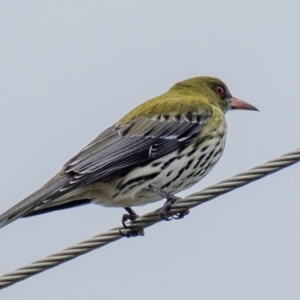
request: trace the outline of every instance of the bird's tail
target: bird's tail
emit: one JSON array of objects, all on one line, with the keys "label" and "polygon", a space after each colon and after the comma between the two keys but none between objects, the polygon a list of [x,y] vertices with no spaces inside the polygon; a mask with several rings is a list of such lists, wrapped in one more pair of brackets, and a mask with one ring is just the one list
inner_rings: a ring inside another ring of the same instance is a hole
[{"label": "bird's tail", "polygon": [[0,228],[5,226],[17,219],[28,214],[34,210],[34,208],[38,206],[50,198],[52,194],[57,194],[60,190],[70,179],[66,174],[61,175],[57,174],[59,175],[54,176],[51,180],[38,190],[23,200],[12,207],[2,214],[0,216]]}]

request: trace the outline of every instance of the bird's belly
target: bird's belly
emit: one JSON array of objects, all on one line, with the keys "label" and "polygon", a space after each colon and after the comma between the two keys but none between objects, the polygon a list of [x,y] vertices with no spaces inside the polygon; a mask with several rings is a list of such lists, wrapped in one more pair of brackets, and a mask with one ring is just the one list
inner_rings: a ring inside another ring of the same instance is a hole
[{"label": "bird's belly", "polygon": [[121,206],[133,206],[142,205],[160,200],[162,198],[148,190],[149,185],[157,187],[171,193],[176,193],[192,186],[204,177],[210,171],[220,158],[224,148],[225,140],[225,136],[215,136],[203,142],[198,146],[195,142],[190,145],[181,152],[175,151],[159,159],[152,161],[148,165],[134,169],[121,179],[115,181],[111,190],[110,198],[113,200],[114,205]]}]

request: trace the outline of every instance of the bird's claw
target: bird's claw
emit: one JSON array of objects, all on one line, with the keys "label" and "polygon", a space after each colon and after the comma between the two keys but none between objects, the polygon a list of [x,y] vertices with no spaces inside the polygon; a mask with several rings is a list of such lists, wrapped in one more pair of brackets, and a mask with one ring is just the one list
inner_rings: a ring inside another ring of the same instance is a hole
[{"label": "bird's claw", "polygon": [[130,238],[131,237],[144,236],[144,230],[142,229],[130,229],[132,230],[128,230],[124,232],[121,230],[119,230],[119,234],[123,236],[124,237]]},{"label": "bird's claw", "polygon": [[160,218],[165,221],[171,221],[173,218],[173,216],[167,216],[167,212],[169,212],[163,208],[161,210],[160,208],[159,215],[160,213]]},{"label": "bird's claw", "polygon": [[127,224],[125,223],[128,221],[133,221],[139,217],[137,214],[124,214],[122,218],[122,224],[124,228],[128,228]]},{"label": "bird's claw", "polygon": [[120,235],[121,235],[128,238],[133,237],[140,236],[144,236],[144,230],[142,229],[131,229],[127,224],[126,225],[127,221],[131,221],[131,222],[137,219],[139,216],[133,209],[129,207],[125,207],[125,209],[128,213],[129,214],[124,214],[122,218],[122,224],[125,229],[128,229],[125,231],[119,230]]},{"label": "bird's claw", "polygon": [[181,198],[176,196],[172,194],[169,194],[164,192],[167,200],[166,201],[163,206],[160,210],[160,216],[162,220],[169,221],[173,219],[179,219],[184,217],[187,213],[183,212],[177,213],[173,215],[168,215],[172,205],[177,201],[181,199]]},{"label": "bird's claw", "polygon": [[167,221],[171,221],[173,219],[178,220],[183,218],[190,213],[190,210],[187,210],[182,212],[176,213],[173,215],[171,215],[167,216],[168,210],[166,210],[162,208],[159,213],[160,213],[160,216],[162,220]]},{"label": "bird's claw", "polygon": [[190,213],[190,211],[188,208],[187,210],[182,212],[176,213],[176,214],[172,216],[172,218],[177,220],[180,219],[184,218],[184,217]]}]

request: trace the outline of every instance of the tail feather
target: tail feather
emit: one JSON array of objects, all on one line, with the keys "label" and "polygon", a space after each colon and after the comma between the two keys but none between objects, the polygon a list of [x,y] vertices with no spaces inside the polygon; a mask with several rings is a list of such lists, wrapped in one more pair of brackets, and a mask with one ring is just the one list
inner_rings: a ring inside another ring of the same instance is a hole
[{"label": "tail feather", "polygon": [[[38,190],[23,200],[12,207],[2,214],[0,216],[0,228],[5,226],[17,219],[24,216],[29,214],[33,211],[35,207],[40,205],[44,201],[50,198],[53,194],[57,194],[64,185],[69,182],[70,178],[66,173],[62,175],[57,175],[51,179],[51,180]],[[58,196],[54,198],[58,198],[67,192],[63,192]]]},{"label": "tail feather", "polygon": [[22,216],[24,218],[25,218],[38,215],[47,213],[59,210],[62,210],[76,207],[92,203],[90,199],[79,199],[81,200],[76,200],[68,202],[65,202],[65,203],[52,206],[44,208],[40,208],[36,210],[30,212]]}]

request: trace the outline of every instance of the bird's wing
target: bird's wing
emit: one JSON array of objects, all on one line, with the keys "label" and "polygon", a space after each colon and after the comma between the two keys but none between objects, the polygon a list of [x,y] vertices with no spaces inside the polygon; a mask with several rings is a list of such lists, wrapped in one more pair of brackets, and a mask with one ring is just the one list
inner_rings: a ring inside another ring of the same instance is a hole
[{"label": "bird's wing", "polygon": [[194,112],[178,115],[168,115],[145,118],[140,118],[124,125],[116,125],[109,128],[101,134],[91,143],[65,165],[64,170],[66,173],[72,175],[72,179],[61,190],[73,190],[75,187],[82,186],[92,183],[129,169],[142,166],[147,163],[174,151],[182,148],[197,137],[208,120],[211,116],[211,112],[199,115]]},{"label": "bird's wing", "polygon": [[[28,215],[33,215],[38,213],[40,207],[43,211],[43,203],[48,203],[78,188],[133,168],[142,166],[147,163],[174,151],[181,149],[197,137],[208,120],[211,116],[211,110],[210,112],[201,114],[191,113],[176,115],[164,115],[146,118],[146,117],[137,119],[129,123],[121,125],[117,124],[109,128],[101,134],[78,154],[74,157],[64,166],[63,170],[37,191],[12,207],[0,216],[0,228],[20,217]],[[35,213],[36,207],[38,211]]]}]

